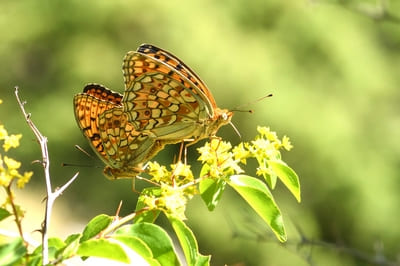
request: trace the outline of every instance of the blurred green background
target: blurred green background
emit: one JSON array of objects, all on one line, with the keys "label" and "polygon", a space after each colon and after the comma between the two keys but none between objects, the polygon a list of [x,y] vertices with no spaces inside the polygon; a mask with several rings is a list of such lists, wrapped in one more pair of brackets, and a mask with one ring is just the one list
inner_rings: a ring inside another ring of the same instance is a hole
[{"label": "blurred green background", "polygon": [[[132,196],[130,180],[110,181],[103,177],[101,160],[89,158],[74,148],[75,143],[91,152],[74,119],[72,101],[74,94],[81,92],[86,83],[100,83],[119,92],[123,92],[122,59],[127,51],[134,50],[142,43],[150,43],[168,50],[183,60],[207,83],[220,107],[231,108],[251,102],[269,93],[274,96],[246,107],[254,110],[253,114],[235,113],[233,121],[245,141],[254,137],[257,125],[269,126],[281,136],[289,135],[295,148],[283,154],[284,160],[299,174],[302,187],[302,201],[300,205],[281,184],[274,192],[288,228],[289,243],[281,246],[269,231],[233,191],[227,191],[215,212],[209,213],[198,197],[190,203],[187,215],[189,224],[199,239],[200,250],[205,254],[212,254],[212,265],[354,265],[398,263],[400,232],[398,223],[400,216],[400,103],[400,1],[298,1],[294,0],[278,1],[253,0],[205,1],[21,1],[1,0],[0,5],[0,98],[4,101],[0,108],[0,120],[11,133],[23,133],[22,146],[9,153],[23,162],[25,170],[34,170],[35,174],[27,189],[40,198],[45,197],[41,166],[29,164],[40,157],[40,150],[22,116],[14,96],[14,86],[19,85],[21,97],[27,101],[26,108],[43,134],[48,137],[53,184],[60,187],[78,170],[81,174],[54,207],[60,212],[69,213],[62,226],[67,233],[75,233],[83,228],[68,229],[77,221],[85,223],[96,214],[103,213],[113,215],[120,200],[124,200],[122,214],[128,214],[134,207],[136,196]],[[228,125],[220,130],[219,135],[235,144],[241,140]],[[169,164],[177,147],[171,145],[154,159]],[[197,154],[192,146],[189,156],[194,172],[198,171]],[[300,241],[304,238],[324,242],[311,245]],[[62,162],[93,167],[61,167]]]}]

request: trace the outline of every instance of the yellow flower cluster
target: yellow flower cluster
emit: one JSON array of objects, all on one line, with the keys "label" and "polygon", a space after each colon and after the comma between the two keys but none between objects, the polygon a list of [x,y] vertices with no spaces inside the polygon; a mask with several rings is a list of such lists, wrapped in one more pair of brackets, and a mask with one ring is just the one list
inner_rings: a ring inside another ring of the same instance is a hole
[{"label": "yellow flower cluster", "polygon": [[[28,183],[30,179],[34,172],[24,172],[22,175],[19,171],[20,166],[21,168],[21,163],[11,158],[0,153],[0,185],[4,187],[8,187],[15,180],[16,180],[18,188],[23,188],[27,182]],[[0,124],[0,139],[3,143],[2,147],[5,153],[11,148],[15,148],[19,146],[19,141],[23,135],[19,134],[13,134],[9,135],[7,131],[4,127],[5,126]]]},{"label": "yellow flower cluster", "polygon": [[260,176],[263,175],[273,175],[272,169],[268,165],[268,160],[281,160],[280,149],[285,149],[289,151],[293,146],[291,144],[289,139],[286,135],[280,140],[277,136],[276,132],[272,131],[267,127],[257,127],[258,133],[259,133],[252,142],[243,142],[233,148],[230,143],[225,142],[215,139],[198,149],[200,155],[199,160],[208,165],[205,169],[207,169],[206,176],[213,178],[221,178],[236,174],[242,173],[243,171],[238,163],[246,164],[248,158],[255,158],[259,165],[256,174]]},{"label": "yellow flower cluster", "polygon": [[181,219],[185,218],[185,209],[187,201],[196,194],[198,193],[196,184],[205,178],[218,179],[225,179],[236,174],[240,174],[244,172],[239,164],[246,164],[247,158],[255,158],[259,165],[256,174],[260,176],[276,176],[268,164],[268,160],[280,160],[281,157],[279,149],[283,148],[289,151],[292,147],[289,140],[285,135],[280,141],[275,132],[266,127],[258,127],[259,134],[253,141],[241,143],[233,148],[231,143],[223,141],[217,138],[213,138],[202,147],[198,149],[200,155],[198,159],[204,164],[199,179],[195,179],[189,165],[184,164],[180,162],[171,165],[171,171],[156,162],[149,162],[147,172],[151,177],[152,182],[159,184],[159,187],[152,188],[141,194],[142,201],[149,209],[162,211],[168,214]]},{"label": "yellow flower cluster", "polygon": [[232,147],[231,143],[219,140],[220,139],[212,139],[210,143],[207,143],[202,147],[198,149],[201,156],[197,159],[208,165],[207,169],[207,173],[202,173],[201,176],[206,176],[212,178],[217,178],[226,177],[230,176],[234,174],[242,173],[243,171],[239,165],[238,166],[239,160],[235,159],[235,154],[231,151]]},{"label": "yellow flower cluster", "polygon": [[148,173],[151,177],[151,181],[158,183],[160,186],[157,191],[153,190],[149,193],[142,193],[143,201],[147,207],[153,210],[155,209],[160,210],[170,215],[180,219],[185,219],[185,210],[187,201],[197,192],[194,186],[184,186],[194,181],[194,177],[189,165],[184,164],[180,162],[171,165],[171,171],[167,170],[166,166],[162,166],[156,162],[148,162]]}]

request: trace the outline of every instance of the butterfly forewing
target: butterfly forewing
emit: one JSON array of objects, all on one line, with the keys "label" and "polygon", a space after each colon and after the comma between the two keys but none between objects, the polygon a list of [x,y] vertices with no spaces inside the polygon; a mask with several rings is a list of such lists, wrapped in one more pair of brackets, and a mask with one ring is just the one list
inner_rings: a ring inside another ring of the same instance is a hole
[{"label": "butterfly forewing", "polygon": [[129,90],[125,93],[123,101],[124,111],[127,113],[128,119],[134,125],[137,130],[148,130],[158,139],[166,139],[175,140],[178,142],[194,134],[199,128],[198,120],[207,120],[209,117],[205,107],[198,95],[190,93],[182,84],[162,73],[150,72],[139,77],[135,80],[131,90]]},{"label": "butterfly forewing", "polygon": [[134,52],[128,52],[124,59],[123,68],[126,89],[130,88],[133,84],[134,80],[141,75],[150,72],[155,72],[167,74],[172,79],[180,83],[194,94],[199,95],[199,96],[206,107],[210,117],[214,117],[214,110],[217,106],[213,97],[209,90],[204,83],[192,70],[176,57],[170,53],[166,51],[151,45],[143,44]]},{"label": "butterfly forewing", "polygon": [[142,44],[137,50],[137,52],[145,54],[155,59],[164,63],[175,70],[176,72],[190,80],[196,88],[205,94],[205,99],[210,102],[213,108],[216,108],[217,106],[214,98],[205,84],[201,79],[194,71],[178,58],[169,52],[150,44]]}]

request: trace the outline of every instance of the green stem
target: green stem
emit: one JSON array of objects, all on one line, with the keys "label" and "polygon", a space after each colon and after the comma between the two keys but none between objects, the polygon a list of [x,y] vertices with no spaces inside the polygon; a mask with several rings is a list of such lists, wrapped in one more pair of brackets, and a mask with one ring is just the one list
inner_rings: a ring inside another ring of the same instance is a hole
[{"label": "green stem", "polygon": [[18,214],[17,208],[14,202],[14,197],[12,192],[11,189],[12,182],[8,185],[10,186],[5,187],[9,200],[10,204],[12,208],[13,216],[14,214],[16,224],[20,235],[24,242],[26,246],[28,245],[24,238],[21,221],[21,219]]}]

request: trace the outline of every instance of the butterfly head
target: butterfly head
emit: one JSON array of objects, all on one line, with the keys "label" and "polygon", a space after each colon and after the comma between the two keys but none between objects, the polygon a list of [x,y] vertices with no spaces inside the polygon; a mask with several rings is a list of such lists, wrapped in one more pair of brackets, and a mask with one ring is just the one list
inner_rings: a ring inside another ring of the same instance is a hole
[{"label": "butterfly head", "polygon": [[210,136],[215,135],[220,127],[224,125],[229,124],[233,115],[233,112],[226,109],[223,109],[217,108],[214,110],[215,114],[214,118],[215,117],[212,121],[212,124],[209,126],[210,130],[209,134]]}]

